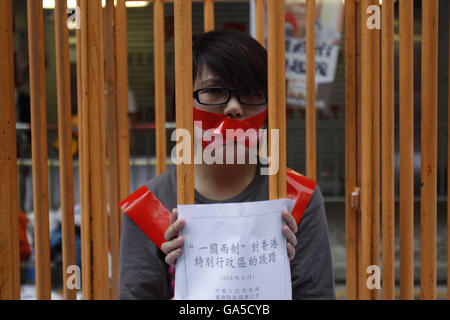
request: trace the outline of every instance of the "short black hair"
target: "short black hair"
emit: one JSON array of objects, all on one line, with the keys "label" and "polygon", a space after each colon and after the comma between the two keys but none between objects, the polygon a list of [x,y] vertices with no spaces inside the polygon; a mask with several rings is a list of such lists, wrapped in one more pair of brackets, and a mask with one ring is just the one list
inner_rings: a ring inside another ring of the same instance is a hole
[{"label": "short black hair", "polygon": [[222,31],[211,31],[200,35],[195,38],[193,44],[193,82],[202,74],[203,68],[206,67],[216,76],[222,81],[231,85],[237,88],[247,88],[263,92],[267,95],[267,51],[261,44],[252,37],[246,33],[234,30],[226,30]]}]

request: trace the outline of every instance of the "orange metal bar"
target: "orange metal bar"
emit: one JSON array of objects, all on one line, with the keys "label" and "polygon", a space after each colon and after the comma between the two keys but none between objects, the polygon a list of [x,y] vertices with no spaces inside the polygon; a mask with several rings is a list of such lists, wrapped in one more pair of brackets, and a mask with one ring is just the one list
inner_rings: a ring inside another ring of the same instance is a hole
[{"label": "orange metal bar", "polygon": [[370,4],[369,0],[361,0],[361,9],[362,15],[361,24],[361,250],[359,274],[360,278],[360,298],[365,299],[370,299],[370,292],[365,286],[365,282],[366,268],[371,265],[372,233],[372,222],[373,217],[372,206],[372,180],[373,176],[372,171],[372,137],[373,95],[371,83],[374,79],[368,78],[374,73],[371,69],[373,53],[371,49],[372,40],[371,35],[365,24],[365,9]]},{"label": "orange metal bar", "polygon": [[395,107],[394,96],[394,51],[394,0],[385,0],[382,6],[382,82],[382,164],[382,203],[383,207],[382,214],[382,243],[383,263],[382,268],[383,290],[383,300],[391,300],[395,299],[395,197],[394,140],[395,129],[394,116]]},{"label": "orange metal bar", "polygon": [[[118,155],[118,134],[116,94],[116,78],[115,55],[105,55],[105,101],[106,123],[106,133],[107,177],[109,213],[109,247],[111,258],[111,299],[117,299],[118,295],[119,260],[120,248],[120,209],[118,205],[120,201],[119,196],[119,178]],[[115,9],[113,0],[107,0],[104,11],[104,48],[105,52],[114,52],[115,48]]]},{"label": "orange metal bar", "polygon": [[108,238],[106,202],[106,178],[105,174],[106,154],[105,124],[104,113],[104,88],[103,25],[102,9],[100,1],[93,1],[81,0],[81,7],[82,16],[81,25],[81,45],[82,55],[81,59],[82,85],[82,121],[83,138],[81,142],[81,149],[83,149],[83,160],[81,170],[81,188],[84,193],[82,207],[82,245],[83,295],[84,299],[109,299],[108,262]]},{"label": "orange metal bar", "polygon": [[[83,103],[86,99],[86,92],[83,91],[82,84],[87,82],[87,74],[82,71],[82,60],[87,59],[86,53],[87,55],[86,46],[82,44],[82,34],[81,28],[76,30],[77,72],[77,108],[78,114],[77,114],[79,157],[79,169],[80,191],[80,202],[85,213],[89,210],[89,202],[86,201],[87,195],[87,190],[81,187],[82,181],[88,179],[86,174],[88,171],[81,169],[86,167],[86,159],[85,152],[82,147],[85,136],[84,122],[85,122]],[[90,254],[89,250],[82,251],[82,264],[83,274],[91,275],[91,265],[88,263],[83,264],[83,261],[88,261]],[[90,299],[90,291],[91,283],[88,277],[82,277],[83,299]],[[82,226],[81,231],[81,242],[89,242],[90,236],[89,229],[87,229]],[[86,18],[86,11],[80,11],[80,21],[85,20]],[[82,0],[77,0],[77,6],[81,9]]]},{"label": "orange metal bar", "polygon": [[70,289],[66,285],[69,275],[66,271],[69,266],[76,264],[75,245],[74,208],[73,177],[72,148],[71,104],[70,91],[70,77],[69,44],[68,29],[66,25],[67,17],[67,4],[65,0],[55,0],[55,33],[56,55],[57,88],[58,106],[58,138],[60,166],[61,208],[62,243],[63,261],[63,287],[64,297],[67,301],[76,299],[76,289]]},{"label": "orange metal bar", "polygon": [[410,300],[414,299],[414,60],[414,31],[413,27],[414,21],[414,4],[413,0],[403,0],[399,2],[399,23],[400,45],[399,72],[400,77],[399,82],[400,107],[399,128],[399,148],[400,176],[399,187],[400,199],[399,208],[400,218],[399,222],[400,234],[400,299],[405,300]]},{"label": "orange metal bar", "polygon": [[[268,38],[267,42],[268,60],[268,130],[269,154],[271,158],[271,165],[275,168],[279,168],[279,158],[275,156],[277,151],[279,155],[279,150],[273,150],[272,145],[272,140],[274,137],[272,133],[273,131],[278,129],[277,94],[276,86],[277,80],[277,73],[274,71],[277,69],[276,62],[276,58],[277,54],[276,49],[276,33],[273,28],[276,28],[276,23],[272,17],[274,8],[274,2],[268,2]],[[269,199],[271,200],[278,199],[278,179],[277,174],[269,175]]]},{"label": "orange metal bar", "polygon": [[[277,197],[281,199],[286,197],[286,100],[285,53],[284,15],[284,1],[271,1],[271,4],[267,4],[267,9],[268,42],[267,46],[269,54],[269,59],[274,59],[270,65],[268,83],[269,91],[276,94],[272,106],[269,101],[269,114],[273,108],[275,110],[271,113],[277,113],[276,122],[274,129],[278,129],[278,172],[276,176],[277,180]],[[269,46],[269,41],[272,42]],[[272,155],[272,150],[270,154]]]},{"label": "orange metal bar", "polygon": [[[278,151],[273,150],[272,149],[272,142],[270,142],[269,151],[271,158],[271,165],[279,169],[277,173],[269,176],[269,198],[272,199],[284,198],[286,194],[286,183],[285,179],[286,165],[286,133],[285,96],[285,60],[279,58],[284,56],[285,49],[284,38],[284,1],[271,1],[267,3],[268,23],[268,39],[267,43],[268,55],[268,95],[269,99],[268,104],[269,142],[273,138],[272,130],[278,130],[279,141],[278,142]],[[274,156],[278,152],[278,156]]]},{"label": "orange metal bar", "polygon": [[276,86],[278,93],[278,104],[277,102],[278,116],[279,142],[279,160],[278,183],[278,198],[285,198],[287,193],[286,178],[286,168],[287,164],[286,155],[286,100],[285,55],[285,5],[284,1],[280,1],[277,8],[277,12],[276,16],[277,20],[276,39],[277,50],[278,50],[276,63],[277,67],[276,71],[278,75]]},{"label": "orange metal bar", "polygon": [[[214,0],[205,0],[203,1],[204,7],[204,32],[206,32],[211,31],[215,29],[214,5]],[[158,0],[155,0],[155,4],[156,2]]]},{"label": "orange metal bar", "polygon": [[154,23],[153,27],[154,31],[154,47],[155,83],[155,102],[156,146],[156,156],[157,160],[156,169],[157,176],[166,170],[166,159],[167,155],[166,138],[166,130],[165,126],[166,118],[166,99],[165,72],[164,27],[164,4],[162,0],[155,0],[153,9],[154,19]]},{"label": "orange metal bar", "polygon": [[357,231],[356,229],[357,241],[357,270],[356,274],[358,287],[357,290],[357,299],[360,299],[361,295],[362,287],[364,283],[364,279],[361,279],[360,275],[366,273],[361,267],[362,253],[362,238],[361,231],[362,229],[361,224],[362,218],[361,205],[362,165],[362,154],[361,150],[362,138],[362,128],[361,124],[362,120],[361,93],[362,82],[361,67],[361,46],[362,48],[361,39],[361,30],[362,26],[361,22],[362,16],[361,3],[357,0],[356,3],[356,34],[357,38],[356,51],[356,68],[357,72],[356,76],[357,90],[356,101],[357,99],[356,129],[357,133],[356,138],[357,144],[356,148],[357,154],[357,164],[356,173],[357,171],[356,179],[358,188],[355,190],[357,195],[356,199],[357,205],[356,223]]},{"label": "orange metal bar", "polygon": [[[381,138],[380,133],[381,132],[380,123],[381,88],[380,81],[381,77],[380,73],[381,67],[381,32],[376,28],[373,32],[373,41],[372,45],[373,55],[373,82],[372,86],[373,94],[373,132],[372,153],[373,177],[372,194],[373,217],[372,230],[373,234],[372,245],[372,265],[380,266],[380,202],[381,198],[380,193],[381,183],[380,179],[381,175],[380,164],[380,159],[381,149],[380,142]],[[380,299],[380,289],[371,289],[372,299]],[[374,0],[374,4],[379,5],[378,1]]]},{"label": "orange metal bar", "polygon": [[379,171],[374,154],[376,150],[377,138],[375,131],[380,126],[376,124],[379,119],[379,98],[377,97],[379,82],[379,73],[377,70],[379,54],[377,52],[379,48],[377,31],[367,28],[366,21],[366,9],[370,5],[376,5],[377,2],[370,0],[361,0],[361,10],[362,14],[361,25],[361,140],[361,233],[360,288],[360,298],[365,299],[373,299],[377,298],[377,290],[370,290],[366,285],[366,271],[368,267],[377,263],[377,221],[376,203],[379,203],[378,191],[376,189],[377,181],[375,175]]},{"label": "orange metal bar", "polygon": [[[193,151],[193,119],[192,96],[193,89],[192,76],[192,5],[191,1],[181,0],[174,0],[174,20],[175,24],[174,29],[175,41],[175,77],[176,99],[176,125],[177,129],[185,129],[189,134],[190,140],[190,150]],[[178,204],[195,204],[194,193],[194,179],[193,152],[190,153],[190,162],[177,164],[177,188]],[[177,140],[181,138],[177,135]]]},{"label": "orange metal bar", "polygon": [[19,219],[18,196],[16,137],[16,130],[15,126],[16,118],[15,114],[14,77],[14,55],[13,32],[13,17],[12,0],[0,1],[0,42],[2,45],[2,50],[0,50],[0,70],[2,70],[2,75],[0,78],[0,101],[2,101],[2,111],[0,114],[0,144],[1,148],[0,165],[0,181],[2,181],[2,185],[0,193],[0,300],[20,299],[20,269],[19,246],[19,228],[18,223]]},{"label": "orange metal bar", "polygon": [[316,102],[315,63],[315,50],[316,8],[315,0],[307,0],[306,3],[307,8],[306,29],[306,110],[306,120],[305,124],[306,128],[306,175],[313,180],[317,180],[317,167],[316,144]]},{"label": "orange metal bar", "polygon": [[[129,195],[130,189],[130,141],[128,111],[128,60],[127,45],[115,45],[116,65],[116,79],[118,118],[118,135],[119,173],[119,197],[123,200]],[[115,22],[115,44],[127,44],[127,18],[125,0],[117,0]]]},{"label": "orange metal bar", "polygon": [[29,50],[30,84],[31,122],[32,144],[33,180],[33,200],[34,222],[35,246],[36,286],[36,295],[37,299],[51,299],[50,247],[49,232],[48,176],[47,151],[46,93],[45,86],[45,65],[44,30],[43,9],[40,1],[28,0],[28,28]]},{"label": "orange metal bar", "polygon": [[422,122],[421,127],[422,131],[421,174],[421,280],[421,297],[423,300],[436,299],[437,295],[436,281],[437,265],[437,245],[436,241],[437,225],[437,126],[438,78],[438,0],[426,0],[422,2],[422,61],[427,62],[422,64]]},{"label": "orange metal bar", "polygon": [[357,85],[357,61],[356,50],[357,36],[356,32],[357,26],[356,21],[356,5],[355,0],[347,0],[345,3],[345,65],[346,98],[345,111],[346,122],[345,126],[346,130],[346,225],[346,285],[347,299],[353,300],[357,299],[358,295],[357,249],[358,245],[357,230],[357,220],[358,208],[351,205],[352,195],[357,186]]},{"label": "orange metal bar", "polygon": [[82,25],[79,31],[77,41],[77,46],[79,50],[78,57],[79,68],[78,73],[80,87],[79,91],[80,97],[78,108],[79,138],[79,156],[80,162],[79,166],[80,176],[80,193],[82,213],[81,238],[82,250],[81,248],[82,260],[82,268],[84,276],[82,277],[83,299],[86,300],[92,299],[92,285],[91,281],[92,267],[90,260],[92,252],[90,247],[91,239],[90,224],[88,223],[90,219],[89,213],[91,205],[89,199],[89,189],[82,185],[89,181],[89,172],[88,167],[89,153],[86,146],[88,145],[88,124],[87,119],[88,115],[86,115],[87,109],[85,106],[88,93],[85,87],[87,83],[88,75],[86,71],[86,60],[88,59],[87,52],[88,47],[86,39],[87,37],[86,27],[87,23],[87,10],[81,10],[87,6],[86,0],[79,0],[81,20]]}]

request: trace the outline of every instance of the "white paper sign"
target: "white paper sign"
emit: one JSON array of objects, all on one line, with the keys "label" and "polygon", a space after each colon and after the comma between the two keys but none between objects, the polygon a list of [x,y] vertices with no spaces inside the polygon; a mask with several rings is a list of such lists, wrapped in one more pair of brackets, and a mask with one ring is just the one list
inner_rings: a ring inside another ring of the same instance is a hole
[{"label": "white paper sign", "polygon": [[178,216],[184,218],[186,222],[181,234],[184,238],[183,254],[177,259],[175,277],[175,299],[222,300],[277,300],[292,299],[290,265],[286,250],[286,240],[282,232],[283,221],[281,215],[283,209],[292,210],[294,201],[287,199],[255,202],[202,205],[178,205]]}]

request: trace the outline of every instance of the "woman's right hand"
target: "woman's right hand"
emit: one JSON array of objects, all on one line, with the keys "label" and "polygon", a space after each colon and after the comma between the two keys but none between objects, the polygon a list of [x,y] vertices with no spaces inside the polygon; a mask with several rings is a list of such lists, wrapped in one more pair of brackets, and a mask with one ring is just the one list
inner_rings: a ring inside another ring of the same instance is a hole
[{"label": "woman's right hand", "polygon": [[165,261],[168,264],[174,267],[176,263],[176,259],[182,254],[182,248],[184,244],[184,240],[182,236],[178,236],[178,234],[182,229],[184,227],[185,221],[184,219],[178,219],[178,214],[177,209],[174,208],[172,211],[171,220],[170,226],[169,226],[164,235],[165,241],[161,246],[161,250],[166,254]]}]

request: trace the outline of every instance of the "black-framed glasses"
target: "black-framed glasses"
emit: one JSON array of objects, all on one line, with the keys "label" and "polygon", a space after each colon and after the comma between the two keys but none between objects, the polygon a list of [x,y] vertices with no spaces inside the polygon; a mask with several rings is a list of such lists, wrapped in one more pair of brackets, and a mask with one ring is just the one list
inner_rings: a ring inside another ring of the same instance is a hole
[{"label": "black-framed glasses", "polygon": [[209,87],[203,88],[194,91],[194,97],[198,102],[199,104],[209,106],[216,106],[223,105],[228,103],[230,99],[232,94],[236,93],[237,100],[242,104],[248,106],[259,106],[267,104],[268,100],[266,95],[262,92],[250,89],[239,89],[237,90],[228,88],[220,87]]}]

